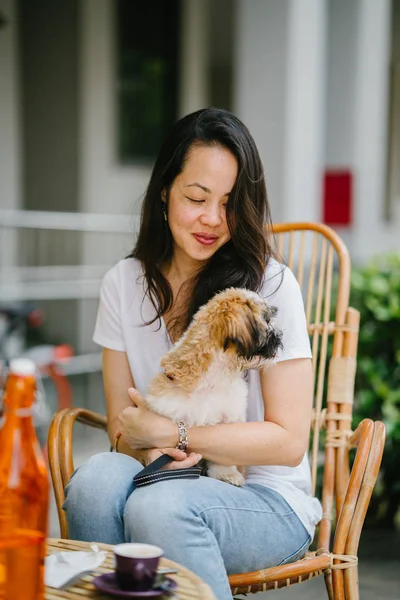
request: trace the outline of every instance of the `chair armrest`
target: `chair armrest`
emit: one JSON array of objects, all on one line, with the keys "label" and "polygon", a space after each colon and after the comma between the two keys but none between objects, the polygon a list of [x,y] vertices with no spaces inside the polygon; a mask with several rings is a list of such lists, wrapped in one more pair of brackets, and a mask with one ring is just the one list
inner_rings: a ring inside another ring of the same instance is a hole
[{"label": "chair armrest", "polygon": [[[385,425],[379,421],[374,422],[369,419],[364,419],[350,438],[349,446],[356,446],[357,450],[350,476],[344,500],[339,514],[333,546],[333,552],[339,559],[334,560],[334,564],[340,562],[340,557],[344,555],[353,559],[356,567],[359,541],[366,514],[379,472],[385,443]],[[353,597],[354,592],[357,588],[357,577],[354,568],[343,571],[339,569],[332,571],[333,590],[346,590],[346,597]]]},{"label": "chair armrest", "polygon": [[357,448],[355,459],[351,471],[348,485],[343,505],[339,515],[333,547],[333,553],[338,554],[357,554],[360,535],[374,487],[378,476],[384,449],[386,432],[384,424],[379,421],[374,421],[365,418],[359,425],[350,438],[349,445]]},{"label": "chair armrest", "polygon": [[74,470],[72,442],[73,442],[73,428],[76,421],[100,429],[107,430],[107,419],[105,416],[83,408],[66,408],[59,411],[54,415],[49,429],[48,440],[48,450],[49,464],[53,485],[61,529],[61,537],[67,538],[67,526],[65,514],[62,508],[65,498],[64,490]]},{"label": "chair armrest", "polygon": [[106,417],[97,413],[81,408],[72,408],[65,411],[60,424],[59,435],[61,443],[59,451],[61,471],[64,487],[68,482],[74,470],[72,441],[73,443],[73,428],[76,421],[97,428],[107,430],[107,421]]},{"label": "chair armrest", "polygon": [[84,424],[92,427],[107,430],[107,417],[101,414],[87,409],[79,408],[71,408],[66,412],[65,416],[68,420],[71,419],[73,420],[72,425],[77,421]]}]

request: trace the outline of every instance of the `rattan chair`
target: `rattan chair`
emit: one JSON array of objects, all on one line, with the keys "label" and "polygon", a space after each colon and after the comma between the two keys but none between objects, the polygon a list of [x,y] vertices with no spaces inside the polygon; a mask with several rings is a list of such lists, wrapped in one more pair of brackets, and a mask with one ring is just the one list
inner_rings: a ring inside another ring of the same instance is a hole
[{"label": "rattan chair", "polygon": [[[317,487],[317,468],[319,464],[323,470],[322,493],[323,516],[316,537],[316,551],[308,553],[305,558],[294,563],[249,573],[230,575],[230,582],[233,595],[275,589],[306,581],[317,575],[324,575],[329,600],[353,600],[359,598],[358,585],[357,551],[363,523],[379,470],[385,441],[385,429],[383,423],[365,419],[353,433],[351,427],[359,320],[359,312],[349,307],[350,261],[346,248],[336,233],[327,226],[307,223],[274,225],[278,251],[286,263],[294,272],[302,288],[313,354],[315,397],[312,425],[310,454],[313,494]],[[59,411],[54,417],[50,428],[48,447],[50,465],[58,511],[62,538],[68,538],[67,522],[61,507],[64,500],[64,488],[73,472],[72,433],[75,421],[106,430],[107,423],[105,417],[85,409],[73,408]],[[350,471],[349,450],[358,448]],[[333,285],[333,277],[337,277],[337,285]]]}]

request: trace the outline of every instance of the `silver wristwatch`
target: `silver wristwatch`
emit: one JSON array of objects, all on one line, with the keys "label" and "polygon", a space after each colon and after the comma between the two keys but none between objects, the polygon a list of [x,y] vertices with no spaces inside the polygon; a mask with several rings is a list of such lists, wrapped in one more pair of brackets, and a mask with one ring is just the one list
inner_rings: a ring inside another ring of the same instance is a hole
[{"label": "silver wristwatch", "polygon": [[188,445],[188,440],[186,424],[184,422],[180,421],[176,424],[178,425],[179,441],[176,447],[176,448],[185,452],[187,451]]}]

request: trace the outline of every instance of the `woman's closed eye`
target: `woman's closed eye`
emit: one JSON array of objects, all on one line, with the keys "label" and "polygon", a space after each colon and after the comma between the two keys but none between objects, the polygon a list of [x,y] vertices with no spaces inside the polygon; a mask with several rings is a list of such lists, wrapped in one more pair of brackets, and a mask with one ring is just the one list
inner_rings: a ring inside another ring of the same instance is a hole
[{"label": "woman's closed eye", "polygon": [[[204,203],[206,201],[203,199],[196,199],[185,196],[187,200],[188,200],[193,203],[198,204]],[[221,206],[224,208],[226,208],[228,203],[226,202],[224,202]]]},{"label": "woman's closed eye", "polygon": [[203,199],[197,199],[191,198],[186,196],[186,199],[189,200],[189,201],[197,204],[203,203],[206,201]]}]

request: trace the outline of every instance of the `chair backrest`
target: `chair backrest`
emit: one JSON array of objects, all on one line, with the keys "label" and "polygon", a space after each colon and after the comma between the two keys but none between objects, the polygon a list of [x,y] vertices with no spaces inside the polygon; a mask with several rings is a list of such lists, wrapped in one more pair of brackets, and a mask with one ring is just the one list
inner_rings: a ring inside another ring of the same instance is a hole
[{"label": "chair backrest", "polygon": [[273,225],[277,251],[284,263],[292,269],[302,289],[313,356],[314,382],[314,400],[310,456],[312,475],[312,493],[316,493],[317,469],[324,448],[324,469],[322,494],[323,518],[320,527],[318,546],[328,548],[334,500],[337,514],[342,504],[349,477],[348,440],[351,430],[352,409],[359,319],[358,312],[349,307],[350,277],[351,266],[348,251],[338,235],[330,227],[315,223],[290,223]]}]

